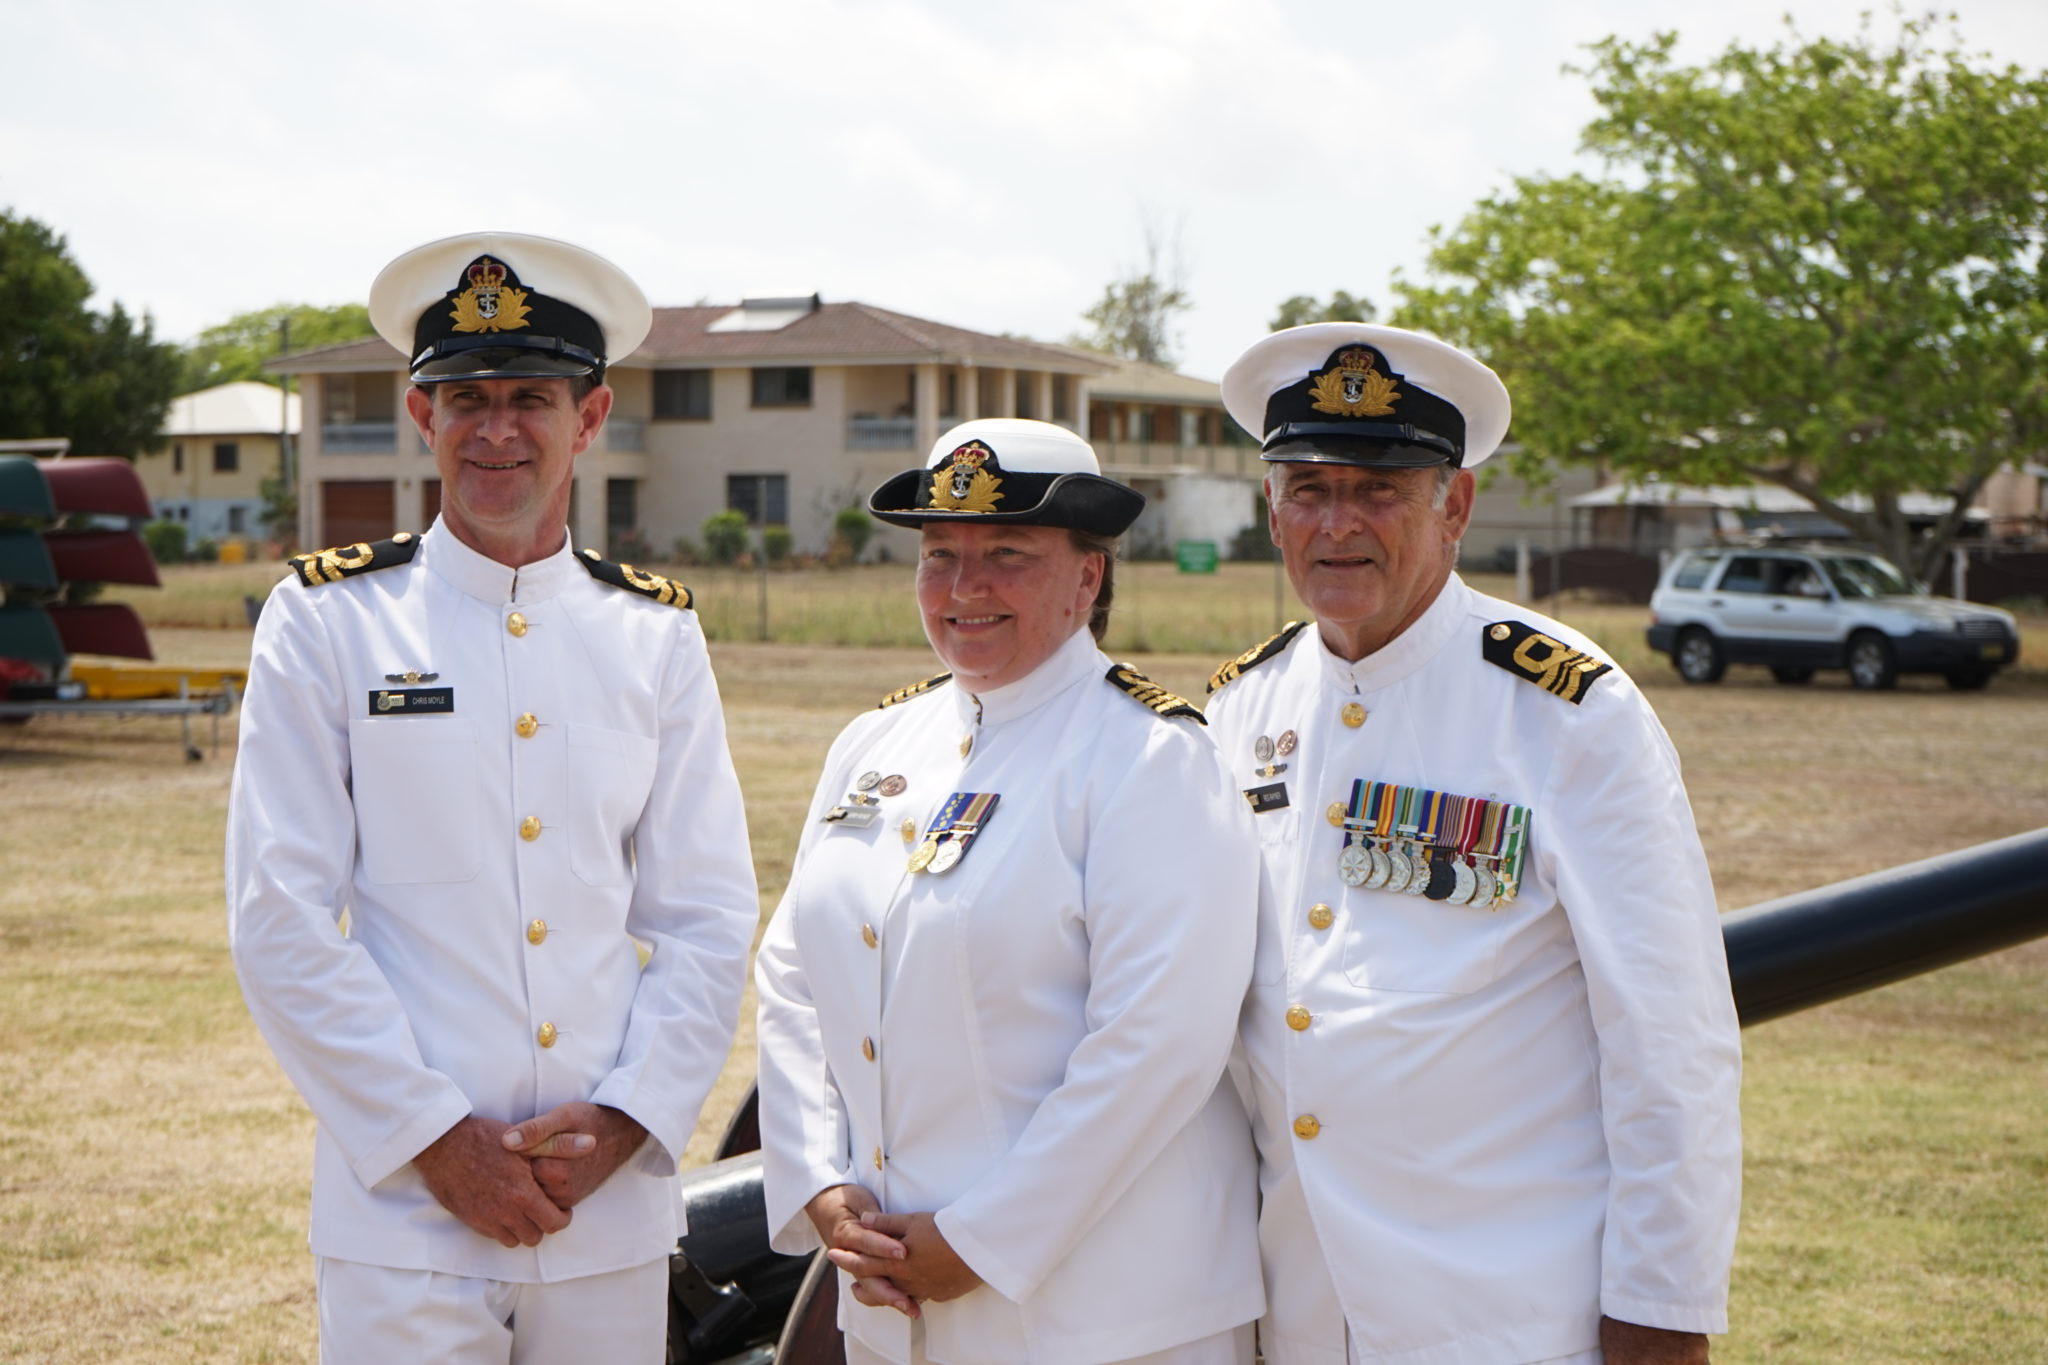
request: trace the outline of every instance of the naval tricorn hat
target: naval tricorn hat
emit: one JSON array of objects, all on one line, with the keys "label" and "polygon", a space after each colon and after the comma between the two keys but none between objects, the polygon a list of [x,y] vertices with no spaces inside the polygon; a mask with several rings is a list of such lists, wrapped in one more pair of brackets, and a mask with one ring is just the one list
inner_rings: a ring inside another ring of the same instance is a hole
[{"label": "naval tricorn hat", "polygon": [[372,323],[383,338],[406,355],[412,381],[422,384],[468,379],[592,375],[601,381],[607,364],[631,353],[645,339],[653,316],[644,294],[621,269],[594,253],[555,239],[504,232],[484,232],[441,239],[410,250],[386,266],[372,285],[368,306]]},{"label": "naval tricorn hat", "polygon": [[1418,332],[1364,323],[1316,323],[1275,332],[1251,346],[1224,374],[1223,399],[1233,419],[1260,442],[1265,461],[1338,463],[1384,468],[1473,467],[1495,452],[1507,430],[1511,405],[1505,386],[1490,368],[1454,346]]},{"label": "naval tricorn hat", "polygon": [[895,475],[876,489],[868,499],[868,511],[882,521],[913,528],[930,521],[972,521],[1061,527],[1106,536],[1120,536],[1136,519],[1146,503],[1143,494],[1103,475],[1091,445],[1066,428],[1035,420],[995,418],[966,422],[943,434],[934,445],[924,467]]}]

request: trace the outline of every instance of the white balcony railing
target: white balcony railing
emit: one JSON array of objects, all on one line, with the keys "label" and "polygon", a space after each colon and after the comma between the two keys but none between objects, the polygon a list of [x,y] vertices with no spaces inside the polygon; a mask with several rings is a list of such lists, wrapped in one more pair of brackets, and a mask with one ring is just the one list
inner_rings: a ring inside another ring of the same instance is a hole
[{"label": "white balcony railing", "polygon": [[389,454],[397,452],[397,427],[394,422],[380,423],[329,423],[321,427],[321,449],[323,454]]},{"label": "white balcony railing", "polygon": [[916,423],[914,418],[871,418],[855,417],[848,420],[847,445],[848,450],[886,450],[911,449],[915,447]]},{"label": "white balcony railing", "polygon": [[642,421],[612,417],[607,420],[605,427],[606,448],[610,451],[625,453],[644,453],[646,449],[646,424]]}]

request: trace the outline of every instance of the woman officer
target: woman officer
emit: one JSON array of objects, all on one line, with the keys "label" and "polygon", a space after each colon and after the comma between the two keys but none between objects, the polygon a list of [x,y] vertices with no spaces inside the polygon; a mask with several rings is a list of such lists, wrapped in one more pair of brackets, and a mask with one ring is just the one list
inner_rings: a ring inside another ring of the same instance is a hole
[{"label": "woman officer", "polygon": [[1052,424],[1001,418],[967,423],[941,437],[925,466],[888,480],[868,500],[877,518],[921,529],[916,591],[926,633],[948,673],[898,692],[848,726],[828,754],[789,886],[758,953],[760,1088],[769,1221],[779,1251],[825,1248],[840,1271],[849,1363],[1248,1365],[1263,1298],[1256,1252],[1255,1162],[1240,1101],[1224,1074],[1252,954],[1259,854],[1250,815],[1193,707],[1102,654],[1117,540],[1143,508],[1143,495],[1102,476],[1088,443]]}]

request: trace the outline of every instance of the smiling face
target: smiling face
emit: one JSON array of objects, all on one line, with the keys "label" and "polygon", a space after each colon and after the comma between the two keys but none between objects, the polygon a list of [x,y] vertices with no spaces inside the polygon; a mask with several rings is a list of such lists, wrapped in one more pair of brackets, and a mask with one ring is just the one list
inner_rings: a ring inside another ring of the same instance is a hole
[{"label": "smiling face", "polygon": [[1276,463],[1266,482],[1270,529],[1298,598],[1314,612],[1325,642],[1345,658],[1356,660],[1384,646],[1421,615],[1436,598],[1455,564],[1457,543],[1471,515],[1474,482],[1470,472],[1456,472],[1440,504],[1437,499],[1438,469],[1375,469],[1332,463]]},{"label": "smiling face", "polygon": [[555,377],[453,380],[408,390],[407,409],[434,454],[441,483],[443,521],[460,540],[490,557],[516,567],[545,557],[561,547],[576,457],[591,444],[608,413],[613,391],[601,385],[577,400],[570,379]]},{"label": "smiling face", "polygon": [[926,633],[936,652],[962,686],[971,692],[992,690],[1023,678],[1052,656],[1073,633],[1085,626],[1102,576],[1104,556],[1076,549],[1066,529],[996,523],[932,522],[922,524],[916,594]]}]

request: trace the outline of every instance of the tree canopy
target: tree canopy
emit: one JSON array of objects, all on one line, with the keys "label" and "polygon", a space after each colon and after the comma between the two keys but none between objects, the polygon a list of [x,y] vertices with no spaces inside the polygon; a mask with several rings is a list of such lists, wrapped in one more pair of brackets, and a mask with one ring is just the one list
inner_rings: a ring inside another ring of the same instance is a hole
[{"label": "tree canopy", "polygon": [[1353,296],[1343,289],[1335,290],[1326,304],[1310,295],[1294,295],[1282,302],[1269,326],[1274,331],[1306,324],[1324,322],[1374,322],[1377,317],[1377,307],[1364,295]]},{"label": "tree canopy", "polygon": [[263,363],[289,349],[295,351],[368,337],[375,332],[364,304],[325,306],[280,303],[265,309],[243,313],[200,333],[184,349],[184,371],[179,392],[189,392],[239,380],[254,380],[281,385],[284,377],[264,370]]},{"label": "tree canopy", "polygon": [[1166,247],[1160,230],[1148,220],[1144,229],[1144,266],[1130,269],[1106,286],[1100,300],[1082,314],[1091,330],[1070,339],[1076,345],[1170,369],[1178,359],[1178,339],[1174,331],[1176,319],[1193,305],[1183,283],[1184,272],[1176,251]]},{"label": "tree canopy", "polygon": [[[1559,461],[1601,461],[1633,480],[1782,484],[1925,579],[1959,529],[1964,510],[1991,472],[2048,446],[2048,262],[2048,80],[2012,66],[1992,70],[1953,36],[1937,47],[1932,18],[1900,21],[1895,39],[1880,43],[1866,23],[1854,41],[1788,38],[1767,50],[1734,45],[1704,67],[1677,66],[1670,33],[1636,45],[1613,37],[1593,45],[1589,77],[1603,114],[1584,130],[1582,146],[1605,159],[1610,177],[1532,177],[1479,204],[1450,234],[1437,234],[1428,262],[1439,284],[1409,285],[1398,319],[1468,345],[1508,382],[1525,474]],[[1909,491],[1952,493],[1954,512],[1917,541],[1898,502]]]},{"label": "tree canopy", "polygon": [[132,456],[157,444],[169,402],[176,392],[179,358],[175,345],[154,341],[150,318],[134,319],[116,302],[104,314],[87,307],[94,286],[70,255],[64,239],[38,220],[0,209],[0,438],[68,437],[77,453]]}]

